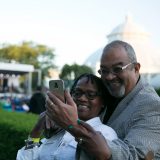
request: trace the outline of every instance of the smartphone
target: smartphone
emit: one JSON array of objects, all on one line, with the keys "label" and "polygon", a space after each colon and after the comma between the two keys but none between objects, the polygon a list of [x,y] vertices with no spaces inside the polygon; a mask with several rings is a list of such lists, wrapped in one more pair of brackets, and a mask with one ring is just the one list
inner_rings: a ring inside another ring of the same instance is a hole
[{"label": "smartphone", "polygon": [[64,93],[64,81],[62,80],[50,80],[49,83],[49,87],[50,91],[56,95],[56,96],[64,102],[65,102]]}]

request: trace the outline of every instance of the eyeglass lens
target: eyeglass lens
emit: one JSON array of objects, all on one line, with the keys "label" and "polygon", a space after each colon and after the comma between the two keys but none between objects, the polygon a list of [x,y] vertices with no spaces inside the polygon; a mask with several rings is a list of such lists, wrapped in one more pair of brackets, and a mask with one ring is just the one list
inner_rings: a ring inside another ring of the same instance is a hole
[{"label": "eyeglass lens", "polygon": [[76,91],[75,90],[72,94],[72,96],[76,98],[80,98],[83,94],[89,99],[92,100],[96,98],[99,94],[98,92],[92,91],[88,91],[84,92],[80,90]]}]

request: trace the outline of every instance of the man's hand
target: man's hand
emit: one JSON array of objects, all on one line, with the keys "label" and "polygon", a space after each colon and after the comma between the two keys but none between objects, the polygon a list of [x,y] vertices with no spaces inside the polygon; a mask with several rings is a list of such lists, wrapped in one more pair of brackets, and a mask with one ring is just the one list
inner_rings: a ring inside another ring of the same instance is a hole
[{"label": "man's hand", "polygon": [[97,160],[106,160],[110,158],[111,156],[111,152],[104,137],[103,136],[100,132],[96,131],[88,124],[82,121],[80,121],[80,125],[84,127],[86,131],[82,130],[78,128],[74,128],[74,132],[75,132],[77,136],[78,134],[78,138],[76,138],[76,142],[77,141],[79,146],[87,153],[90,155],[91,155]]}]

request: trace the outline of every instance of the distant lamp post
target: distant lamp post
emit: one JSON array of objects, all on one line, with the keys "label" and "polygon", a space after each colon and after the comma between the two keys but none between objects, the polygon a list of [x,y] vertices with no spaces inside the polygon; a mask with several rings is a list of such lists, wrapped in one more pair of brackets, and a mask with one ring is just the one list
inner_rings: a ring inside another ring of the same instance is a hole
[{"label": "distant lamp post", "polygon": [[73,80],[75,79],[75,73],[72,71],[70,75],[70,79]]},{"label": "distant lamp post", "polygon": [[38,86],[41,86],[42,74],[42,73],[41,69],[36,69],[33,71],[38,73]]}]

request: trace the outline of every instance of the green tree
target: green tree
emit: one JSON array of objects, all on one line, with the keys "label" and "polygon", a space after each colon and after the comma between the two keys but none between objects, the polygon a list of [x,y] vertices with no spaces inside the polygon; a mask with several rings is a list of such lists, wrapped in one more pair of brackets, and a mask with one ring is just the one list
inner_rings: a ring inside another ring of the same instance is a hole
[{"label": "green tree", "polygon": [[157,94],[160,96],[160,88],[158,89],[156,89]]},{"label": "green tree", "polygon": [[66,80],[73,80],[73,79],[78,77],[79,76],[84,73],[93,73],[93,70],[89,67],[85,65],[81,65],[75,64],[71,65],[65,64],[62,69],[60,74],[60,78]]},{"label": "green tree", "polygon": [[48,75],[48,69],[51,68],[56,68],[56,67],[53,62],[54,62],[54,57],[55,57],[54,53],[54,49],[53,49],[41,44],[37,44],[32,42],[27,42],[25,41],[18,45],[4,44],[2,44],[0,50],[0,61],[7,62],[15,61],[19,63],[26,64],[30,64],[34,66],[36,70],[37,69],[40,69],[42,72],[42,77]]},{"label": "green tree", "polygon": [[70,87],[72,84],[73,79],[77,78],[79,76],[84,73],[93,73],[93,70],[89,67],[85,65],[81,65],[75,64],[71,65],[65,64],[63,67],[59,76],[61,79],[65,80],[65,83],[66,87]]}]

